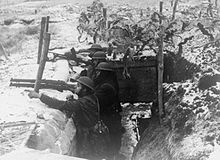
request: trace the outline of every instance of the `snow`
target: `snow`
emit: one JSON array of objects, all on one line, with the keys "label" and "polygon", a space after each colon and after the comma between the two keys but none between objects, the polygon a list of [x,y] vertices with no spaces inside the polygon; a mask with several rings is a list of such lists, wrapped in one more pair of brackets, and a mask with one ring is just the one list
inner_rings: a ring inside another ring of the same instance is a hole
[{"label": "snow", "polygon": [[[37,56],[38,40],[38,36],[28,36],[22,35],[27,39],[22,43],[21,50],[18,50],[10,56],[10,61],[4,62],[0,62],[0,80],[2,84],[0,88],[1,89],[0,98],[1,103],[0,106],[0,124],[20,122],[34,122],[38,123],[41,118],[46,120],[51,118],[50,113],[45,105],[38,100],[30,99],[29,98],[24,90],[29,88],[24,88],[8,87],[11,78],[35,79],[36,77],[38,66],[36,63]],[[78,16],[78,6],[61,4],[53,7],[48,6],[45,10],[41,8],[40,12],[50,14],[50,20],[58,22],[58,23],[49,25],[49,31],[52,31],[50,48],[57,47],[65,47],[64,49],[55,51],[62,54],[70,50],[73,46],[77,49],[86,48],[90,47],[86,44],[78,44],[77,39],[78,33],[76,29],[75,30]],[[123,135],[121,153],[125,155],[129,159],[131,158],[133,150],[137,143],[137,137],[141,137],[133,130],[137,129],[138,124],[133,120],[138,118],[149,118],[151,114],[148,107],[152,105],[140,103],[133,106],[130,103],[128,107],[133,108],[133,111],[125,110],[122,114],[123,116],[122,123],[126,129],[126,133]],[[43,78],[49,79],[55,76],[53,72],[56,67],[55,63],[47,62],[45,68]],[[48,93],[59,99],[66,99],[64,98],[71,93],[65,92],[58,94],[58,91],[43,90],[43,92]],[[33,9],[35,5],[41,5],[41,3],[32,3],[23,3],[17,6],[17,10],[21,10],[20,6],[30,7]],[[82,67],[74,66],[73,71],[79,74],[82,70]],[[13,28],[18,28],[22,29],[23,25],[19,24],[12,24]],[[25,13],[25,9],[21,11]],[[35,23],[39,23],[38,19]],[[147,106],[147,110],[143,108]],[[128,117],[132,115],[131,119]],[[25,19],[24,15],[21,16]],[[71,12],[67,12],[70,10],[71,8]]]},{"label": "snow", "polygon": [[214,150],[210,155],[208,159],[209,160],[219,160],[220,154],[220,145],[216,143],[215,143],[214,147],[215,145]]},{"label": "snow", "polygon": [[122,140],[122,146],[120,150],[121,153],[127,157],[127,159],[131,159],[132,154],[135,147],[140,139],[140,136],[138,126],[137,118],[143,118],[143,119],[152,117],[151,116],[151,110],[152,103],[136,103],[132,104],[128,103],[123,103],[125,104],[121,104],[123,109],[123,112],[121,113],[122,117],[122,124],[126,131],[123,135]]}]

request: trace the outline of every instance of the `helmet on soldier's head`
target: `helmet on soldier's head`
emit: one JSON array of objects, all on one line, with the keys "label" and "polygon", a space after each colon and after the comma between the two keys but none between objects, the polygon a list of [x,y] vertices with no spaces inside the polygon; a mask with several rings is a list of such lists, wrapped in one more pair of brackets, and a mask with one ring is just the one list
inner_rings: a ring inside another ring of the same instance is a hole
[{"label": "helmet on soldier's head", "polygon": [[86,76],[84,76],[80,77],[78,80],[77,78],[77,83],[78,81],[81,85],[82,84],[91,89],[94,90],[94,84],[93,80]]},{"label": "helmet on soldier's head", "polygon": [[98,51],[102,50],[102,49],[101,45],[97,44],[93,44],[88,50],[94,51]]},{"label": "helmet on soldier's head", "polygon": [[106,60],[106,54],[102,51],[98,51],[94,53],[92,57],[93,60]]},{"label": "helmet on soldier's head", "polygon": [[114,70],[111,64],[110,64],[106,62],[101,62],[101,64],[100,62],[96,68],[96,70],[109,71],[113,72]]}]

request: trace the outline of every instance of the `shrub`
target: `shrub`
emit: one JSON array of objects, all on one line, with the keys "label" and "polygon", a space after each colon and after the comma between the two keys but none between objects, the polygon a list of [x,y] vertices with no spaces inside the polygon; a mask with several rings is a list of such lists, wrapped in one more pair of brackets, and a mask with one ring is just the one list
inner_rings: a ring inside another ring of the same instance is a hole
[{"label": "shrub", "polygon": [[39,26],[29,26],[24,29],[24,34],[27,35],[33,35],[38,34],[40,29],[39,30]]},{"label": "shrub", "polygon": [[9,25],[15,22],[13,21],[16,19],[7,19],[5,20],[4,21],[5,26],[6,25]]}]

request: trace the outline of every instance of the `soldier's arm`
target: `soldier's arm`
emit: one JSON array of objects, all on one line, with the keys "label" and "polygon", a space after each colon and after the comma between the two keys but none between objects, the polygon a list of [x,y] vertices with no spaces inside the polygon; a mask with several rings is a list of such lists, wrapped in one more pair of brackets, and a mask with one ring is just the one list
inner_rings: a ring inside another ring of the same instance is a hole
[{"label": "soldier's arm", "polygon": [[77,111],[75,110],[79,110],[80,106],[80,105],[77,100],[66,100],[68,101],[59,100],[55,98],[50,97],[44,94],[41,94],[40,99],[43,103],[47,104],[50,108],[52,108],[64,111],[71,112],[71,113]]}]

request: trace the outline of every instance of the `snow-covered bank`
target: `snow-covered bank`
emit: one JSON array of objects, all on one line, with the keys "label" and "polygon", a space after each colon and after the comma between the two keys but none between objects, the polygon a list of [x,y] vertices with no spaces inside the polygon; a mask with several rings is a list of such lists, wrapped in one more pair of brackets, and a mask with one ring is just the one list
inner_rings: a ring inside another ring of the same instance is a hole
[{"label": "snow-covered bank", "polygon": [[204,90],[200,90],[198,87],[198,81],[190,82],[192,81],[187,81],[184,83],[169,84],[165,85],[166,92],[166,96],[169,96],[168,100],[165,104],[165,116],[161,125],[152,119],[150,123],[151,124],[145,131],[133,154],[133,160],[139,160],[146,159],[151,160],[155,159],[166,160],[210,160],[217,156],[219,151],[220,137],[219,125],[220,115],[219,117],[220,109],[220,99],[219,95],[220,91],[218,84]]}]

